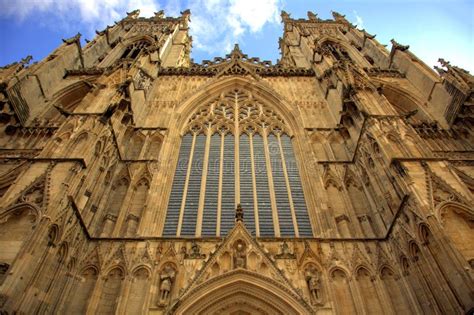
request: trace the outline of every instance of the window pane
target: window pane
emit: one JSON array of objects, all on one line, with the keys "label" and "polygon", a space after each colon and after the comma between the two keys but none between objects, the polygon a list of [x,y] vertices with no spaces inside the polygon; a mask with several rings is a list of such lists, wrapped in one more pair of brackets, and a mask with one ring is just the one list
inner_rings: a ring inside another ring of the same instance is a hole
[{"label": "window pane", "polygon": [[199,134],[196,139],[193,158],[191,164],[191,168],[184,212],[183,218],[183,222],[181,231],[181,235],[186,236],[194,236],[196,227],[198,204],[199,206],[199,199],[201,188],[202,171],[206,138],[205,134]]},{"label": "window pane", "polygon": [[182,141],[178,159],[178,163],[176,169],[174,177],[172,189],[168,206],[167,215],[164,228],[163,235],[166,236],[175,236],[177,228],[184,186],[189,159],[193,136],[191,134],[187,134],[183,137]]}]

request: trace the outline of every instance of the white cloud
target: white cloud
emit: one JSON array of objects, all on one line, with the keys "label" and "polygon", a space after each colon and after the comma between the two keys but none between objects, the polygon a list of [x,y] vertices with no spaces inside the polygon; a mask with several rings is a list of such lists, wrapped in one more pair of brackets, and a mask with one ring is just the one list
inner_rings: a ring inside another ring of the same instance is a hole
[{"label": "white cloud", "polygon": [[236,43],[247,33],[257,33],[268,23],[280,23],[279,13],[283,5],[282,0],[263,0],[259,1],[253,0],[196,0],[189,5],[192,13],[191,17],[190,30],[194,40],[193,43],[195,48],[206,52],[212,54],[222,55],[229,52],[232,48],[234,43]]},{"label": "white cloud", "polygon": [[[57,0],[38,0],[22,1],[0,0],[0,16],[10,16],[16,18],[21,22],[29,16],[41,13],[47,13],[52,15],[63,23],[66,28],[73,30],[76,22],[85,23],[90,29],[92,35],[95,28],[102,28],[124,17],[126,11],[131,11],[135,9],[140,9],[140,16],[150,17],[159,7],[154,0]],[[57,19],[52,22],[57,24]]]},{"label": "white cloud", "polygon": [[263,27],[265,23],[279,23],[279,12],[282,4],[275,0],[263,0],[259,1],[253,0],[231,0],[231,5],[229,11],[231,17],[233,17],[242,24],[248,26],[252,32],[258,32]]},{"label": "white cloud", "polygon": [[158,4],[158,0],[16,0],[0,0],[0,17],[5,16],[16,18],[19,22],[25,22],[28,17],[39,14],[46,14],[40,23],[64,30],[64,36],[71,35],[78,31],[80,23],[82,29],[86,28],[85,37],[90,38],[95,35],[93,32],[125,17],[125,12],[140,8],[140,16],[148,17],[160,9],[164,9],[167,16],[177,16],[188,6],[191,12],[190,32],[194,39],[193,44],[195,50],[200,50],[213,55],[222,55],[229,52],[235,43],[244,38],[245,34],[258,33],[267,24],[280,22],[279,13],[283,6],[283,0],[170,0],[160,1],[162,5]]},{"label": "white cloud", "polygon": [[353,12],[355,16],[356,20],[355,23],[358,29],[364,29],[364,22],[362,17],[358,15],[357,11],[354,10]]}]

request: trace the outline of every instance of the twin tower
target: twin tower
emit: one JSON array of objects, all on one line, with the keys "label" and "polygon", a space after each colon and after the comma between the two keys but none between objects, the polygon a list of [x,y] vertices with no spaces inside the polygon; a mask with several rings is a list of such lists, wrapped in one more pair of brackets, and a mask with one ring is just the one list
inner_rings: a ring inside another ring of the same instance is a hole
[{"label": "twin tower", "polygon": [[293,19],[286,11],[281,14],[284,30],[280,43],[281,59],[275,64],[245,55],[237,45],[228,55],[198,64],[189,59],[193,40],[188,32],[191,12],[185,10],[178,18],[166,17],[162,11],[143,19],[136,10],[101,32],[83,47],[79,35],[66,40],[45,59],[30,65],[31,56],[0,70],[0,314],[356,314],[456,314],[472,312],[474,305],[474,194],[474,79],[468,72],[440,58],[441,67],[434,71],[394,39],[389,50],[364,30],[357,29],[340,14],[333,12],[333,19],[325,20],[308,11],[308,19]]}]

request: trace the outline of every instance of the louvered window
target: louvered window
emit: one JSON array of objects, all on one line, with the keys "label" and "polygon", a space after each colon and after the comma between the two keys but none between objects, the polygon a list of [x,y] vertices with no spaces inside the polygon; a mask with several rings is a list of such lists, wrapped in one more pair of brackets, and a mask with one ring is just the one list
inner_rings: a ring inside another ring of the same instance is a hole
[{"label": "louvered window", "polygon": [[225,236],[234,225],[236,205],[240,203],[244,211],[244,223],[251,234],[260,237],[312,236],[312,230],[290,137],[287,132],[284,120],[276,113],[244,91],[233,90],[198,108],[190,119],[182,141],[168,206],[163,235],[168,236],[198,237],[203,236]]}]

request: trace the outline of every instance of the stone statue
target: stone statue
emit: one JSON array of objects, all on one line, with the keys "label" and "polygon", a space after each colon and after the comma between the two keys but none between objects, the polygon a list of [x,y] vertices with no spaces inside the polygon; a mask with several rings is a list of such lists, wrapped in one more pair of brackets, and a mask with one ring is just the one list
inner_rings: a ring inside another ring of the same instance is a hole
[{"label": "stone statue", "polygon": [[290,249],[287,242],[285,240],[280,246],[280,253],[276,255],[275,256],[276,259],[295,259],[296,257],[294,253],[291,253]]},{"label": "stone statue", "polygon": [[191,250],[189,254],[187,252],[186,254],[186,249],[184,250],[186,259],[203,259],[207,256],[206,255],[201,253],[201,250],[199,245],[194,241],[193,241],[191,246]]},{"label": "stone statue", "polygon": [[168,303],[172,286],[176,273],[174,269],[170,266],[168,264],[163,270],[160,276],[161,283],[160,284],[160,289],[159,304],[161,305],[165,305]]},{"label": "stone statue", "polygon": [[316,304],[322,304],[322,296],[321,291],[322,289],[320,276],[320,272],[316,270],[307,270],[305,276],[312,301]]},{"label": "stone statue", "polygon": [[234,266],[234,268],[246,268],[246,260],[245,245],[242,241],[238,241],[235,246]]},{"label": "stone statue", "polygon": [[243,212],[243,209],[240,204],[238,204],[236,209],[235,218],[236,222],[241,221],[242,223],[244,214]]}]

